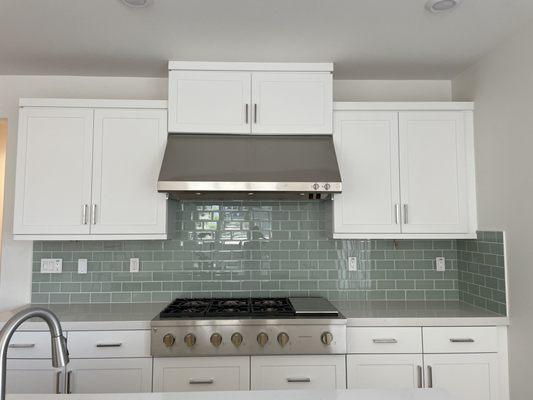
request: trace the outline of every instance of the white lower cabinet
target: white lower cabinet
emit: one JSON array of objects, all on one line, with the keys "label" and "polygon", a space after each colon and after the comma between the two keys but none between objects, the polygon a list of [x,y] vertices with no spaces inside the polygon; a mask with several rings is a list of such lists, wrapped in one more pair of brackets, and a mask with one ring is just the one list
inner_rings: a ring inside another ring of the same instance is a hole
[{"label": "white lower cabinet", "polygon": [[423,360],[421,354],[373,354],[369,355],[347,355],[347,385],[348,389],[365,389],[369,388],[390,389],[404,389],[421,388],[423,385]]},{"label": "white lower cabinet", "polygon": [[67,370],[66,393],[130,393],[151,392],[152,386],[152,358],[117,358],[113,359],[73,359],[67,366]]},{"label": "white lower cabinet", "polygon": [[426,368],[426,376],[427,386],[448,391],[456,400],[495,400],[500,399],[500,392],[498,376],[498,361],[497,354],[493,353],[485,354],[432,354],[424,356]]},{"label": "white lower cabinet", "polygon": [[153,385],[153,392],[159,392],[213,391],[225,391],[250,390],[249,380],[250,374],[250,358],[245,357],[192,357],[158,358],[154,358]]},{"label": "white lower cabinet", "polygon": [[63,392],[64,384],[64,372],[62,368],[54,368],[50,359],[11,359],[7,361],[7,377],[6,381],[7,385],[6,390],[7,394],[54,394]]},{"label": "white lower cabinet", "polygon": [[285,389],[318,389],[325,390],[346,389],[346,376],[345,355],[332,355],[310,356],[304,356],[263,356],[251,357],[251,390]]}]

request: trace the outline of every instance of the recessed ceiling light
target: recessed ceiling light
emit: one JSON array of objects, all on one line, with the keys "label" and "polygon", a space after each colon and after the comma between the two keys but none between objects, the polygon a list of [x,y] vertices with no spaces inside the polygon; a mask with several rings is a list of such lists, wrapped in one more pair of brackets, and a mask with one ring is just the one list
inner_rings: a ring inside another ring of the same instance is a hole
[{"label": "recessed ceiling light", "polygon": [[429,0],[426,4],[426,9],[431,12],[436,13],[444,12],[450,10],[454,8],[460,4],[462,0]]},{"label": "recessed ceiling light", "polygon": [[136,8],[144,8],[149,6],[152,2],[152,0],[121,0],[121,2],[125,5],[129,7]]}]

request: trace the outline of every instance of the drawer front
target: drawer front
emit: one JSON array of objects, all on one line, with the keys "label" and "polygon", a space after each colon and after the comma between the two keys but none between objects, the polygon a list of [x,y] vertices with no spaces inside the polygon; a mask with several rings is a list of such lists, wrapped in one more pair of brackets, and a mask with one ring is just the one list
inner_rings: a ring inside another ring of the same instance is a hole
[{"label": "drawer front", "polygon": [[327,390],[346,389],[345,360],[345,356],[278,356],[252,357],[251,366],[251,390],[300,389]]},{"label": "drawer front", "polygon": [[38,358],[51,358],[51,337],[49,332],[34,332],[28,331],[26,332],[22,331],[20,332],[15,332],[11,339],[7,355],[8,358],[15,359]]},{"label": "drawer front", "polygon": [[206,357],[202,358],[189,357],[185,358],[154,358],[153,387],[153,392],[177,392],[200,391],[226,391],[249,390],[249,374],[250,372],[249,357]]},{"label": "drawer front", "polygon": [[79,331],[69,332],[68,337],[68,347],[71,358],[87,358],[142,357],[150,357],[150,330],[140,330],[138,331]]},{"label": "drawer front", "polygon": [[467,353],[498,352],[498,333],[496,327],[428,327],[423,329],[424,347],[424,353]]},{"label": "drawer front", "polygon": [[357,354],[403,353],[422,353],[422,335],[421,328],[415,327],[378,327],[376,328],[366,327],[360,328],[347,328],[347,337],[348,341],[347,346],[348,353]]}]

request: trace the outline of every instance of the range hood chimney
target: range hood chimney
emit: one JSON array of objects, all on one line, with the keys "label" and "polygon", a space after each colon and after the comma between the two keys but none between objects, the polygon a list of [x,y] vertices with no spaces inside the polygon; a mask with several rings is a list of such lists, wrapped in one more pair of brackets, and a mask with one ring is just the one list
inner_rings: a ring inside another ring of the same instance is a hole
[{"label": "range hood chimney", "polygon": [[169,136],[158,182],[158,192],[168,192],[173,199],[325,199],[332,193],[341,193],[341,179],[331,135],[238,135],[174,134]]}]

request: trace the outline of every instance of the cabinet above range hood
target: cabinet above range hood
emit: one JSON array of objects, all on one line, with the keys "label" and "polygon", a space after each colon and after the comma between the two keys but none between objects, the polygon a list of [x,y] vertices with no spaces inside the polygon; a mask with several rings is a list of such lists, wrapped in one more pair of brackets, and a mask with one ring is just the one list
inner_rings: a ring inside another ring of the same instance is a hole
[{"label": "cabinet above range hood", "polygon": [[178,199],[325,199],[332,193],[341,193],[341,179],[331,135],[235,135],[175,134],[169,136],[158,182],[158,192],[169,192],[171,198]]}]

